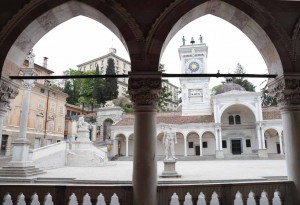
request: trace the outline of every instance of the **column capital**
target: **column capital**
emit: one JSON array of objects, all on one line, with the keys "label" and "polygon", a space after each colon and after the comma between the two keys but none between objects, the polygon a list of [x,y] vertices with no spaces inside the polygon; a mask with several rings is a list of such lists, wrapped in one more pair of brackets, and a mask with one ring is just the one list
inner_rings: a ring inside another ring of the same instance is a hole
[{"label": "column capital", "polygon": [[161,72],[130,72],[129,75],[129,82],[128,86],[129,94],[134,106],[153,106],[157,107],[158,102],[160,97],[161,86],[162,86]]},{"label": "column capital", "polygon": [[18,87],[19,86],[8,79],[4,77],[1,77],[0,82],[0,114],[5,114],[9,108],[10,102],[10,100],[15,98],[18,94],[19,92]]},{"label": "column capital", "polygon": [[289,105],[300,105],[300,73],[288,73],[280,76],[273,80],[268,83],[270,97],[271,96],[276,98],[278,103],[282,106]]}]

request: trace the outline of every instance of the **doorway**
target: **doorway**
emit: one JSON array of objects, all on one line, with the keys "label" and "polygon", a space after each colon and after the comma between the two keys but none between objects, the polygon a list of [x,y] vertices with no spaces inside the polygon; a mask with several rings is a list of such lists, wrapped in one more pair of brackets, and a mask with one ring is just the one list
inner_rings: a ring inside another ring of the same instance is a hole
[{"label": "doorway", "polygon": [[8,135],[2,135],[2,140],[1,144],[0,155],[5,155],[7,147]]},{"label": "doorway", "polygon": [[280,154],[281,153],[280,144],[278,142],[276,145],[277,149],[277,153]]},{"label": "doorway", "polygon": [[199,157],[200,153],[200,146],[195,146],[195,155],[197,156],[198,155]]},{"label": "doorway", "polygon": [[241,144],[242,146],[241,140],[231,140],[231,146],[232,154],[241,154],[242,152],[242,148]]}]

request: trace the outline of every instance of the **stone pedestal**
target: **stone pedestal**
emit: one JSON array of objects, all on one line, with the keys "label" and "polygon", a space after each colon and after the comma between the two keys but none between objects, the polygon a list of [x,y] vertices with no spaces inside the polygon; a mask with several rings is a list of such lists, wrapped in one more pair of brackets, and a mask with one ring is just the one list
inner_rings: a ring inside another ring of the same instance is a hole
[{"label": "stone pedestal", "polygon": [[267,149],[259,149],[258,152],[258,157],[263,159],[267,159],[268,157]]},{"label": "stone pedestal", "polygon": [[224,154],[223,150],[216,150],[216,159],[224,159]]},{"label": "stone pedestal", "polygon": [[93,167],[98,166],[104,166],[106,161],[107,161],[107,156],[103,155],[100,150],[97,149],[92,143],[89,138],[89,131],[87,126],[84,126],[77,129],[77,138],[75,142],[74,141],[74,146],[70,146],[73,147],[68,151],[67,156],[67,166],[78,166],[76,167],[91,166]]},{"label": "stone pedestal", "polygon": [[164,170],[160,176],[162,178],[179,178],[182,176],[178,174],[176,170],[176,160],[164,160]]}]

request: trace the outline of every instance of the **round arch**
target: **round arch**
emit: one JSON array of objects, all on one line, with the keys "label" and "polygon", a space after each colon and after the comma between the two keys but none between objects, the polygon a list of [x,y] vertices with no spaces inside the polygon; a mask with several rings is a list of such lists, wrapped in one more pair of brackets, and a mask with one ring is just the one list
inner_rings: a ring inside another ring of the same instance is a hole
[{"label": "round arch", "polygon": [[[244,1],[242,4],[236,2],[224,0],[225,1],[198,1],[196,4],[189,1],[181,2],[180,5],[170,5],[161,16],[163,22],[157,21],[161,24],[152,27],[156,28],[155,35],[153,30],[153,43],[149,45],[149,49],[153,52],[160,53],[160,57],[161,57],[168,43],[179,30],[192,21],[202,16],[209,14],[216,16],[225,20],[237,27],[240,30],[252,41],[261,54],[268,68],[269,73],[275,74],[282,74],[283,70],[291,72],[293,68],[290,55],[287,53],[291,48],[288,34],[282,29],[277,27],[275,20],[269,16],[268,11],[259,5],[255,6]],[[172,12],[173,15],[167,15],[168,12]],[[262,18],[256,18],[257,15],[262,16]],[[159,51],[154,50],[162,48]],[[269,29],[263,29],[267,27]],[[277,39],[283,39],[280,41]]]},{"label": "round arch", "polygon": [[203,155],[215,155],[216,148],[216,144],[215,135],[212,131],[208,130],[208,131],[203,132],[202,137],[202,151]]},{"label": "round arch", "polygon": [[134,135],[135,134],[131,133],[128,138],[128,154],[129,156],[133,156],[134,150]]},{"label": "round arch", "polygon": [[282,133],[278,132],[278,129],[274,128],[267,128],[269,129],[264,129],[265,145],[268,153],[273,154],[280,154],[282,151],[282,147],[283,147],[280,141],[280,137],[278,136]]},{"label": "round arch", "polygon": [[216,122],[221,122],[221,119],[223,114],[225,110],[233,106],[237,105],[241,105],[249,109],[250,109],[254,116],[256,121],[259,121],[257,114],[257,112],[255,112],[255,107],[249,103],[241,102],[237,103],[239,104],[235,103],[230,103],[225,105],[221,108],[219,112],[220,112],[220,113],[217,120],[219,120]]},{"label": "round arch", "polygon": [[31,1],[27,6],[29,11],[25,11],[21,10],[14,18],[20,20],[15,24],[8,24],[7,27],[8,32],[2,35],[0,34],[0,45],[5,56],[0,56],[0,69],[2,69],[2,75],[6,76],[13,75],[18,75],[19,69],[22,65],[28,53],[37,42],[46,34],[51,30],[62,23],[74,17],[81,15],[91,18],[102,24],[112,31],[121,41],[127,50],[129,50],[123,33],[125,33],[128,39],[134,38],[134,35],[129,28],[125,24],[124,19],[120,17],[120,15],[114,15],[114,18],[109,19],[107,16],[112,16],[107,10],[108,4],[103,3],[103,4],[95,0],[91,0],[88,4],[77,1],[66,1],[62,4],[56,1],[41,1],[35,5],[30,5]]},{"label": "round arch", "polygon": [[[196,152],[199,152],[198,155],[200,155],[200,135],[197,131],[191,131],[187,134],[186,138],[187,142],[187,156],[192,156],[196,155]],[[199,149],[199,150],[196,151],[196,149]]]},{"label": "round arch", "polygon": [[124,134],[120,133],[121,134],[117,134],[115,138],[116,146],[115,155],[121,156],[125,156],[126,154],[126,136]]}]

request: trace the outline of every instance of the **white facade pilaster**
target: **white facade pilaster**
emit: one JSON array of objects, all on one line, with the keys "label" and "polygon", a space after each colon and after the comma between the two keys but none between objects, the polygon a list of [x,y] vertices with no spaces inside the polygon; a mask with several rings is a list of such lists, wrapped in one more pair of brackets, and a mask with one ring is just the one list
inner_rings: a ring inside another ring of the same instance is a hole
[{"label": "white facade pilaster", "polygon": [[129,142],[129,137],[130,136],[126,137],[126,157],[130,156],[129,155],[128,153],[129,153],[128,147],[130,146],[128,146]]},{"label": "white facade pilaster", "polygon": [[280,150],[280,154],[283,155],[284,154],[283,147],[283,135],[282,137],[283,133],[281,131],[279,134],[278,132],[279,140]]},{"label": "white facade pilaster", "polygon": [[203,156],[203,148],[202,135],[203,135],[202,133],[199,137],[200,145],[200,156]]},{"label": "white facade pilaster", "polygon": [[187,156],[187,134],[184,134],[184,156]]},{"label": "white facade pilaster", "polygon": [[261,136],[260,127],[258,124],[256,127],[257,136],[258,148],[258,149],[262,149],[262,141]]}]

